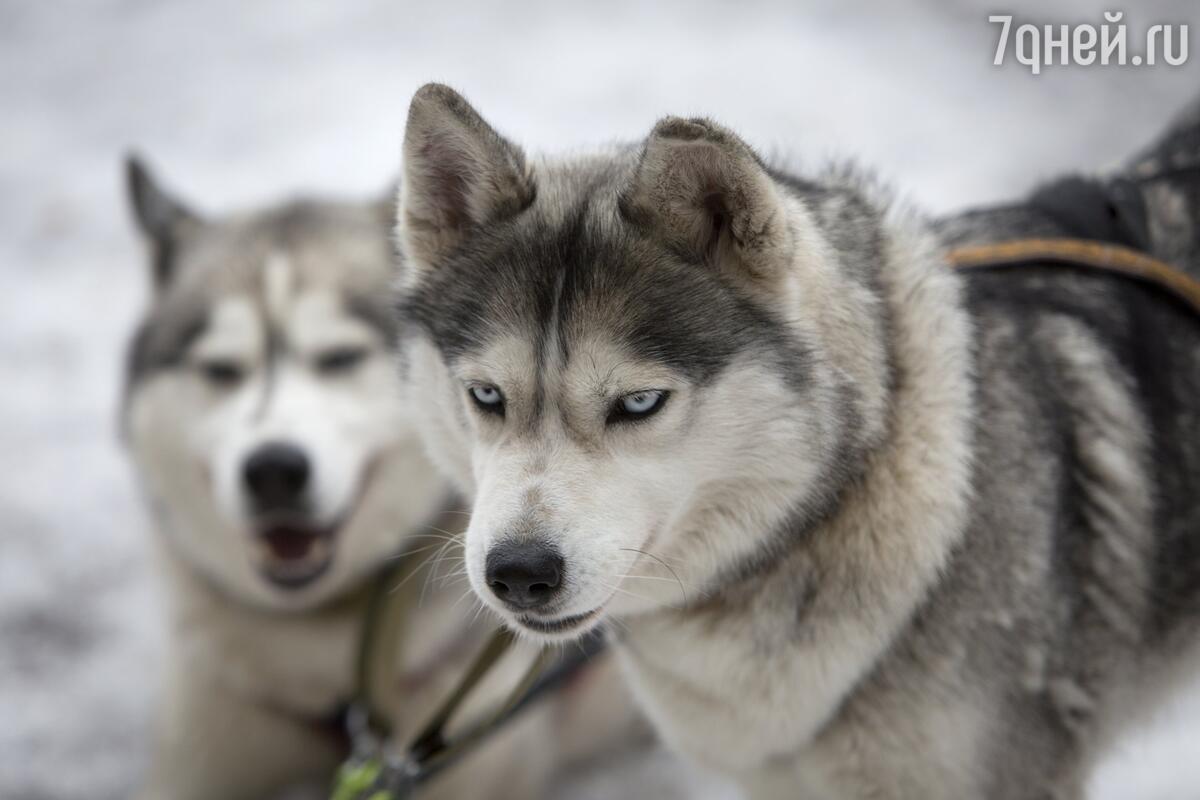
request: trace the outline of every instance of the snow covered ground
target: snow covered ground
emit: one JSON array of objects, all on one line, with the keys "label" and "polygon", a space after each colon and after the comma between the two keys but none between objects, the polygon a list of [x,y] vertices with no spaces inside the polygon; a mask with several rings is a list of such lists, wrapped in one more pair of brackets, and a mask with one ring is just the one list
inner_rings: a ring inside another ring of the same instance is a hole
[{"label": "snow covered ground", "polygon": [[[561,149],[643,134],[661,113],[707,113],[732,124],[756,145],[812,162],[848,154],[874,165],[911,197],[934,211],[1009,197],[1054,172],[1113,163],[1146,141],[1199,84],[1200,53],[1184,68],[1053,68],[1035,77],[1017,65],[991,66],[996,30],[985,18],[998,10],[1037,22],[1100,22],[1105,3],[1077,0],[1054,4],[932,0],[909,5],[876,0],[854,6],[832,0],[800,4],[668,3],[646,9],[622,0],[576,7],[548,0],[513,7],[496,3],[437,3],[208,0],[185,4],[140,0],[0,0],[0,541],[0,798],[124,798],[144,761],[143,747],[160,651],[159,598],[144,555],[145,526],[114,427],[122,345],[145,298],[142,264],[121,192],[118,156],[135,145],[201,209],[249,205],[299,190],[355,194],[381,190],[397,165],[403,116],[412,90],[431,78],[457,85],[501,128],[531,146]],[[1092,797],[1107,800],[1196,797],[1200,783],[1200,690],[1177,700],[1102,766]],[[1128,3],[1125,20],[1135,32],[1161,21],[1200,23],[1196,0]],[[638,768],[669,782],[670,761],[659,757]],[[602,780],[579,790],[586,797],[621,796]]]}]

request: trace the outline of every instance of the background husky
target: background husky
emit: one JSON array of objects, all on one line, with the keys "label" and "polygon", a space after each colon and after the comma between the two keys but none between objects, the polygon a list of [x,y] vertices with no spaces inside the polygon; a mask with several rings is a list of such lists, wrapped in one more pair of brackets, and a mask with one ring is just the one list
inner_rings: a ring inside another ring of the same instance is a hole
[{"label": "background husky", "polygon": [[[391,204],[299,201],[239,216],[204,220],[162,191],[137,161],[129,162],[129,187],[138,222],[149,240],[156,296],[131,348],[125,417],[131,449],[160,528],[161,554],[173,606],[169,676],[158,750],[145,796],[164,800],[260,798],[306,778],[324,789],[343,753],[338,714],[351,697],[356,646],[368,587],[376,573],[404,549],[434,554],[461,529],[466,515],[446,508],[447,490],[422,453],[392,364],[395,327],[388,301]],[[601,720],[622,721],[622,696],[590,678],[556,708],[545,705],[435,784],[437,797],[535,797],[551,770],[572,748],[552,725],[566,724],[591,748]],[[411,735],[466,667],[488,626],[467,623],[462,582],[449,585],[429,567],[414,577],[426,586],[404,621],[398,674],[387,699],[401,737]],[[494,684],[491,700],[515,681],[522,665],[514,660]],[[607,710],[587,723],[575,718],[589,694]]]},{"label": "background husky", "polygon": [[[413,98],[404,144],[405,171],[399,216],[412,399],[441,461],[475,502],[464,548],[475,592],[513,627],[539,639],[563,640],[611,619],[632,688],[666,740],[687,755],[735,773],[762,796],[980,798],[1079,797],[1085,774],[1110,728],[1193,662],[1198,591],[1200,330],[1190,313],[1152,289],[1089,274],[1041,271],[960,277],[946,268],[936,232],[847,169],[805,179],[766,166],[734,133],[708,120],[667,118],[640,145],[567,160],[529,160],[450,89],[429,84]],[[943,236],[958,242],[1046,234],[1128,239],[1195,267],[1197,123],[1192,114],[1133,182],[1055,184],[1023,206],[973,214],[944,224]]]}]

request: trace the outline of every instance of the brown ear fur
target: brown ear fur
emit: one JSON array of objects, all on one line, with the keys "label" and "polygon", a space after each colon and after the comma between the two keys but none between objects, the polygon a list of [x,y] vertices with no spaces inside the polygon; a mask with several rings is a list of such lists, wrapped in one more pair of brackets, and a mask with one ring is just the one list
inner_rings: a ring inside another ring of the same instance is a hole
[{"label": "brown ear fur", "polygon": [[734,134],[709,120],[668,117],[656,124],[645,145],[631,183],[622,198],[621,209],[629,220],[650,230],[687,259],[740,271],[754,280],[772,277],[782,268],[790,254],[791,240],[780,195],[756,154]]}]

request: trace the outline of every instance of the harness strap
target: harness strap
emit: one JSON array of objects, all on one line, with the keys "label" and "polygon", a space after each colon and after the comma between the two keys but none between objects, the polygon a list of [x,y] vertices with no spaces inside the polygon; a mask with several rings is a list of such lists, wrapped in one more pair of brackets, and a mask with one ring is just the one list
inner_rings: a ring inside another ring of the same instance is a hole
[{"label": "harness strap", "polygon": [[458,760],[492,735],[541,696],[571,679],[605,645],[599,636],[581,643],[576,649],[557,656],[550,648],[543,648],[502,702],[450,738],[445,728],[477,686],[515,643],[516,635],[501,627],[487,640],[454,687],[407,746],[394,741],[388,709],[380,702],[394,673],[405,615],[411,612],[418,573],[430,560],[405,554],[377,578],[368,601],[362,625],[356,668],[356,698],[346,719],[352,745],[351,756],[338,773],[332,796],[335,800],[398,800],[409,797],[414,789]]},{"label": "harness strap", "polygon": [[494,633],[455,688],[408,747],[407,757],[420,769],[418,777],[422,781],[439,772],[499,728],[509,718],[509,713],[529,692],[553,656],[548,648],[542,649],[517,684],[500,704],[467,730],[450,740],[445,737],[445,726],[478,684],[516,641],[515,634],[505,628],[499,628]]},{"label": "harness strap", "polygon": [[951,265],[960,269],[983,269],[1022,266],[1037,262],[1068,267],[1080,267],[1131,278],[1153,285],[1171,294],[1189,306],[1193,312],[1200,316],[1200,280],[1166,262],[1125,246],[1072,238],[1032,238],[991,244],[965,246],[950,250],[945,256]]},{"label": "harness strap", "polygon": [[412,605],[408,594],[414,592],[419,581],[412,580],[427,560],[412,554],[404,554],[397,557],[395,563],[376,578],[367,602],[359,638],[355,678],[355,702],[364,718],[360,720],[374,736],[381,738],[390,735],[392,728],[389,713],[380,701],[395,673],[395,662],[399,649],[405,617]]},{"label": "harness strap", "polygon": [[1150,249],[1149,222],[1143,189],[1134,181],[1120,175],[1104,180],[1081,176],[1067,176],[1040,187],[1021,205],[1038,214],[1049,218],[1060,231],[1056,236],[1116,244],[1144,252]]},{"label": "harness strap", "polygon": [[[605,648],[603,636],[593,636],[579,643],[579,647],[566,652],[557,661],[549,648],[544,648],[509,695],[482,720],[450,741],[444,740],[440,727],[430,726],[409,748],[407,762],[410,766],[413,784],[418,786],[452,765],[514,719],[545,694],[552,692],[567,683],[587,665],[589,660]],[[496,632],[495,637],[512,636],[505,629]]]}]

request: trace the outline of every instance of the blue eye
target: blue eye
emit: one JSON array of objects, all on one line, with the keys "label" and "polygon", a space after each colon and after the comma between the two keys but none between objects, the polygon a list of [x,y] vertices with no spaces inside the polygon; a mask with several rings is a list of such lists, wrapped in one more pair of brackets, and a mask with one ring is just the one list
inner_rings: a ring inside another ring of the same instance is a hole
[{"label": "blue eye", "polygon": [[661,390],[644,390],[619,397],[608,417],[609,423],[625,420],[632,421],[643,419],[652,415],[661,409],[665,403],[669,393]]},{"label": "blue eye", "polygon": [[504,406],[504,397],[500,390],[495,386],[483,384],[476,384],[469,387],[469,392],[476,405],[482,410],[489,413],[503,414]]}]

